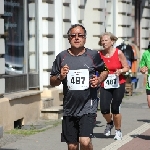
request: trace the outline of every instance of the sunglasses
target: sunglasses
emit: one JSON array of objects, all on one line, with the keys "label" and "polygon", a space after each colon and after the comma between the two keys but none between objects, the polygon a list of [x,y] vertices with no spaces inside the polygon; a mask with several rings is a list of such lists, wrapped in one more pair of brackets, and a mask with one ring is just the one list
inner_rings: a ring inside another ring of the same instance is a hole
[{"label": "sunglasses", "polygon": [[72,38],[76,38],[76,36],[79,38],[83,38],[87,35],[79,34],[70,34],[69,37]]}]

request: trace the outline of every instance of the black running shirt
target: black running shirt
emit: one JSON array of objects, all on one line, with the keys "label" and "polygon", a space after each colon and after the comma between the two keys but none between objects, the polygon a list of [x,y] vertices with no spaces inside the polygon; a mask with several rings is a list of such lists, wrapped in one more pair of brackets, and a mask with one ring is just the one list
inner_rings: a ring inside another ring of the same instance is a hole
[{"label": "black running shirt", "polygon": [[[67,86],[67,78],[66,78],[62,81],[63,87],[63,92],[64,96],[63,103],[64,116],[80,116],[84,114],[92,113],[96,113],[97,109],[97,88],[93,88],[89,87],[88,89],[84,90],[69,90]],[[87,49],[86,48],[85,53],[79,56],[74,56],[69,53],[68,50],[65,50],[60,53],[57,55],[52,67],[51,76],[54,76],[60,74],[60,68],[67,64],[69,66],[69,70],[88,69],[89,71],[89,78],[93,78],[92,77],[93,74],[94,76],[96,71],[101,72],[107,69],[106,68],[106,67],[98,52],[99,51]]]}]

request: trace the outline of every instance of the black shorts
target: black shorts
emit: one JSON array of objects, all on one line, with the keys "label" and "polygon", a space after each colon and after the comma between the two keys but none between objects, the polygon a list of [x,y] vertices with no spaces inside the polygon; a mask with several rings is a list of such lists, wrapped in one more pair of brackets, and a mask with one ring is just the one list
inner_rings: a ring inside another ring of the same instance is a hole
[{"label": "black shorts", "polygon": [[150,90],[146,89],[146,94],[149,95],[150,95]]},{"label": "black shorts", "polygon": [[85,114],[85,115],[78,117],[71,116],[67,116],[63,117],[62,123],[62,127],[61,140],[62,142],[71,143],[75,143],[79,142],[79,137],[89,137],[91,138],[93,133],[93,129],[95,124],[95,120],[96,114]]}]

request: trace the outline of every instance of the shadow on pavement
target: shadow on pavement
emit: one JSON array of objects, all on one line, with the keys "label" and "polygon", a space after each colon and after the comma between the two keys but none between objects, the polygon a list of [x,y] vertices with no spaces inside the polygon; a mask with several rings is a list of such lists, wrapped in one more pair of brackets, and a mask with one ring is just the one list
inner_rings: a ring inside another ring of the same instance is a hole
[{"label": "shadow on pavement", "polygon": [[16,149],[5,149],[1,148],[3,149],[0,148],[0,150],[18,150]]},{"label": "shadow on pavement", "polygon": [[101,121],[96,121],[95,125],[93,126],[96,127],[103,127],[105,125],[100,125],[101,123]]},{"label": "shadow on pavement", "polygon": [[106,125],[97,125],[97,124],[93,127],[102,127]]},{"label": "shadow on pavement", "polygon": [[93,133],[94,137],[97,138],[103,138],[107,139],[114,138],[114,135],[111,135],[107,137],[108,136],[106,136],[102,133]]},{"label": "shadow on pavement", "polygon": [[96,121],[96,124],[100,124],[102,122],[100,121]]},{"label": "shadow on pavement", "polygon": [[138,138],[146,140],[150,140],[150,136],[146,135],[131,135],[131,137],[136,138]]},{"label": "shadow on pavement", "polygon": [[145,122],[150,123],[150,120],[144,119],[140,119],[136,121],[142,122]]}]

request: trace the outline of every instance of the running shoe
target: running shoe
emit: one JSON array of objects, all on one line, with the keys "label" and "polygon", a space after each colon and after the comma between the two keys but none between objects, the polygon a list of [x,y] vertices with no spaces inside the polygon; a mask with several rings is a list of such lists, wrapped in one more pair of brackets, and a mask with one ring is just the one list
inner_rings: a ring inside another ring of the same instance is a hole
[{"label": "running shoe", "polygon": [[106,136],[110,136],[111,134],[111,129],[115,126],[113,124],[111,125],[112,124],[107,124],[105,129],[104,132],[105,137]]},{"label": "running shoe", "polygon": [[122,140],[122,135],[121,130],[115,130],[115,135],[114,140]]}]

